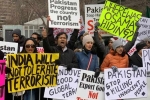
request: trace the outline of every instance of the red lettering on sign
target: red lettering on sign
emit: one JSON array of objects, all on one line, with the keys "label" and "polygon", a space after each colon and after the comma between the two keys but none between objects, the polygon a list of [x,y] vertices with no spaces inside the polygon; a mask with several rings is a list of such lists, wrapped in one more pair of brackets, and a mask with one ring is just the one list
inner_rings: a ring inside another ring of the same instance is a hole
[{"label": "red lettering on sign", "polygon": [[77,100],[88,100],[86,99],[82,99],[81,97],[77,97]]},{"label": "red lettering on sign", "polygon": [[88,98],[97,99],[98,97],[98,93],[94,93],[93,91],[89,91],[89,93]]},{"label": "red lettering on sign", "polygon": [[93,30],[94,28],[93,24],[93,20],[90,20],[86,23],[88,23],[88,26],[91,27],[87,29],[89,30]]}]

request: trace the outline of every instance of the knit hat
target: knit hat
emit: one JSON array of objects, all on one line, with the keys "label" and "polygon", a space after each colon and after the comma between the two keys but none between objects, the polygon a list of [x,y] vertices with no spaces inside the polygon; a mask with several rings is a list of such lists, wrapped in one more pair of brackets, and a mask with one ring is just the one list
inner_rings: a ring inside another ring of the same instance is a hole
[{"label": "knit hat", "polygon": [[118,40],[115,40],[112,45],[113,49],[116,50],[116,48],[123,45],[122,40],[121,42],[118,38]]},{"label": "knit hat", "polygon": [[137,44],[136,47],[137,52],[139,52],[142,48],[143,50],[143,47],[147,46],[146,42],[141,42]]},{"label": "knit hat", "polygon": [[19,36],[20,38],[21,36],[21,30],[19,29],[15,29],[14,31],[13,29],[12,35],[12,37],[14,33],[15,34]]},{"label": "knit hat", "polygon": [[85,37],[84,35],[82,42],[82,43],[84,47],[86,43],[89,42],[94,42],[94,41],[91,35],[86,35]]}]

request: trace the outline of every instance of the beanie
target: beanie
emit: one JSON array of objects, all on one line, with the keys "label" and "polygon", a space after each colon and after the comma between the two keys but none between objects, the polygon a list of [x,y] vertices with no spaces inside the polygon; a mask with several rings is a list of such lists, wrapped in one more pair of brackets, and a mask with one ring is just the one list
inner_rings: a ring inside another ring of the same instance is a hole
[{"label": "beanie", "polygon": [[12,35],[12,37],[14,33],[15,34],[19,36],[20,38],[21,36],[21,30],[19,29],[15,29],[14,31],[13,29]]},{"label": "beanie", "polygon": [[116,50],[116,48],[123,45],[122,40],[121,42],[118,38],[118,40],[115,40],[112,45],[113,49]]},{"label": "beanie", "polygon": [[86,35],[85,37],[84,35],[82,42],[82,43],[84,47],[86,43],[89,42],[94,42],[94,41],[91,35]]},{"label": "beanie", "polygon": [[142,48],[143,50],[143,47],[147,46],[146,42],[141,42],[137,44],[136,47],[137,52],[139,52]]}]

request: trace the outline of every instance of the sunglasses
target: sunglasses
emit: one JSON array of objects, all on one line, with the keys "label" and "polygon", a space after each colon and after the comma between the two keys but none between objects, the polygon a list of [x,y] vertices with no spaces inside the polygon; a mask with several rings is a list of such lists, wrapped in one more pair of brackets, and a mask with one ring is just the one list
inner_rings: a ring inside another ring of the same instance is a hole
[{"label": "sunglasses", "polygon": [[33,45],[25,45],[26,48],[31,48],[29,47],[34,48],[37,46]]}]

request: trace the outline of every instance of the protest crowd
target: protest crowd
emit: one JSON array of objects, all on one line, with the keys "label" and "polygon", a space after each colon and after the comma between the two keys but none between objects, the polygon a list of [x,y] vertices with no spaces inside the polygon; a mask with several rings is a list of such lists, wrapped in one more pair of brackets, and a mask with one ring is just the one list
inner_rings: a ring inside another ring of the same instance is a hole
[{"label": "protest crowd", "polygon": [[[53,14],[49,13],[47,20],[49,27],[43,29],[42,33],[34,32],[30,38],[23,36],[20,29],[16,29],[12,31],[13,42],[8,43],[15,43],[17,47],[16,54],[10,54],[5,52],[3,47],[5,42],[2,37],[0,38],[1,42],[0,57],[1,62],[0,73],[2,73],[3,59],[7,60],[5,68],[5,83],[4,85],[5,89],[0,88],[0,94],[1,100],[122,100],[129,99],[148,100],[141,98],[146,98],[146,94],[148,97],[148,86],[147,80],[149,68],[145,68],[145,66],[150,67],[150,37],[148,36],[139,39],[139,30],[142,28],[144,31],[140,22],[141,17],[140,12],[129,10],[138,16],[137,18],[121,19],[120,20],[125,20],[127,25],[119,25],[119,18],[117,22],[117,17],[113,20],[106,17],[104,14],[110,14],[106,12],[106,10],[111,11],[107,9],[109,2],[105,2],[104,9],[100,12],[101,14],[98,21],[93,21],[93,32],[92,34],[85,28],[81,30],[80,28],[73,28],[71,27],[76,25],[75,23],[69,24],[68,22],[68,28],[74,29],[69,38],[67,32],[62,31],[54,34],[55,28],[59,28],[59,26],[66,28],[65,26],[67,22],[64,24],[60,22],[56,26],[56,21],[53,20],[54,18]],[[110,22],[120,28],[120,33],[119,35],[116,27],[113,32],[109,27],[113,27],[107,24],[105,28],[106,21]],[[84,22],[80,19],[80,15],[77,19],[72,19],[81,27]],[[113,35],[109,37],[104,39],[101,33],[101,30]],[[50,7],[59,11],[59,8],[53,4],[53,0],[50,0]],[[42,48],[43,52],[40,52],[38,48]],[[127,29],[128,29],[134,33],[131,34]],[[121,32],[122,28],[127,30]],[[113,13],[117,13],[117,8]],[[68,2],[64,0],[64,4]],[[147,59],[143,57],[148,56]],[[134,47],[135,51],[132,51]],[[60,16],[59,20],[62,18]],[[57,89],[54,87],[57,86]],[[75,6],[75,4],[71,6]],[[122,34],[126,36],[120,35]],[[142,54],[145,52],[146,54]]]}]

